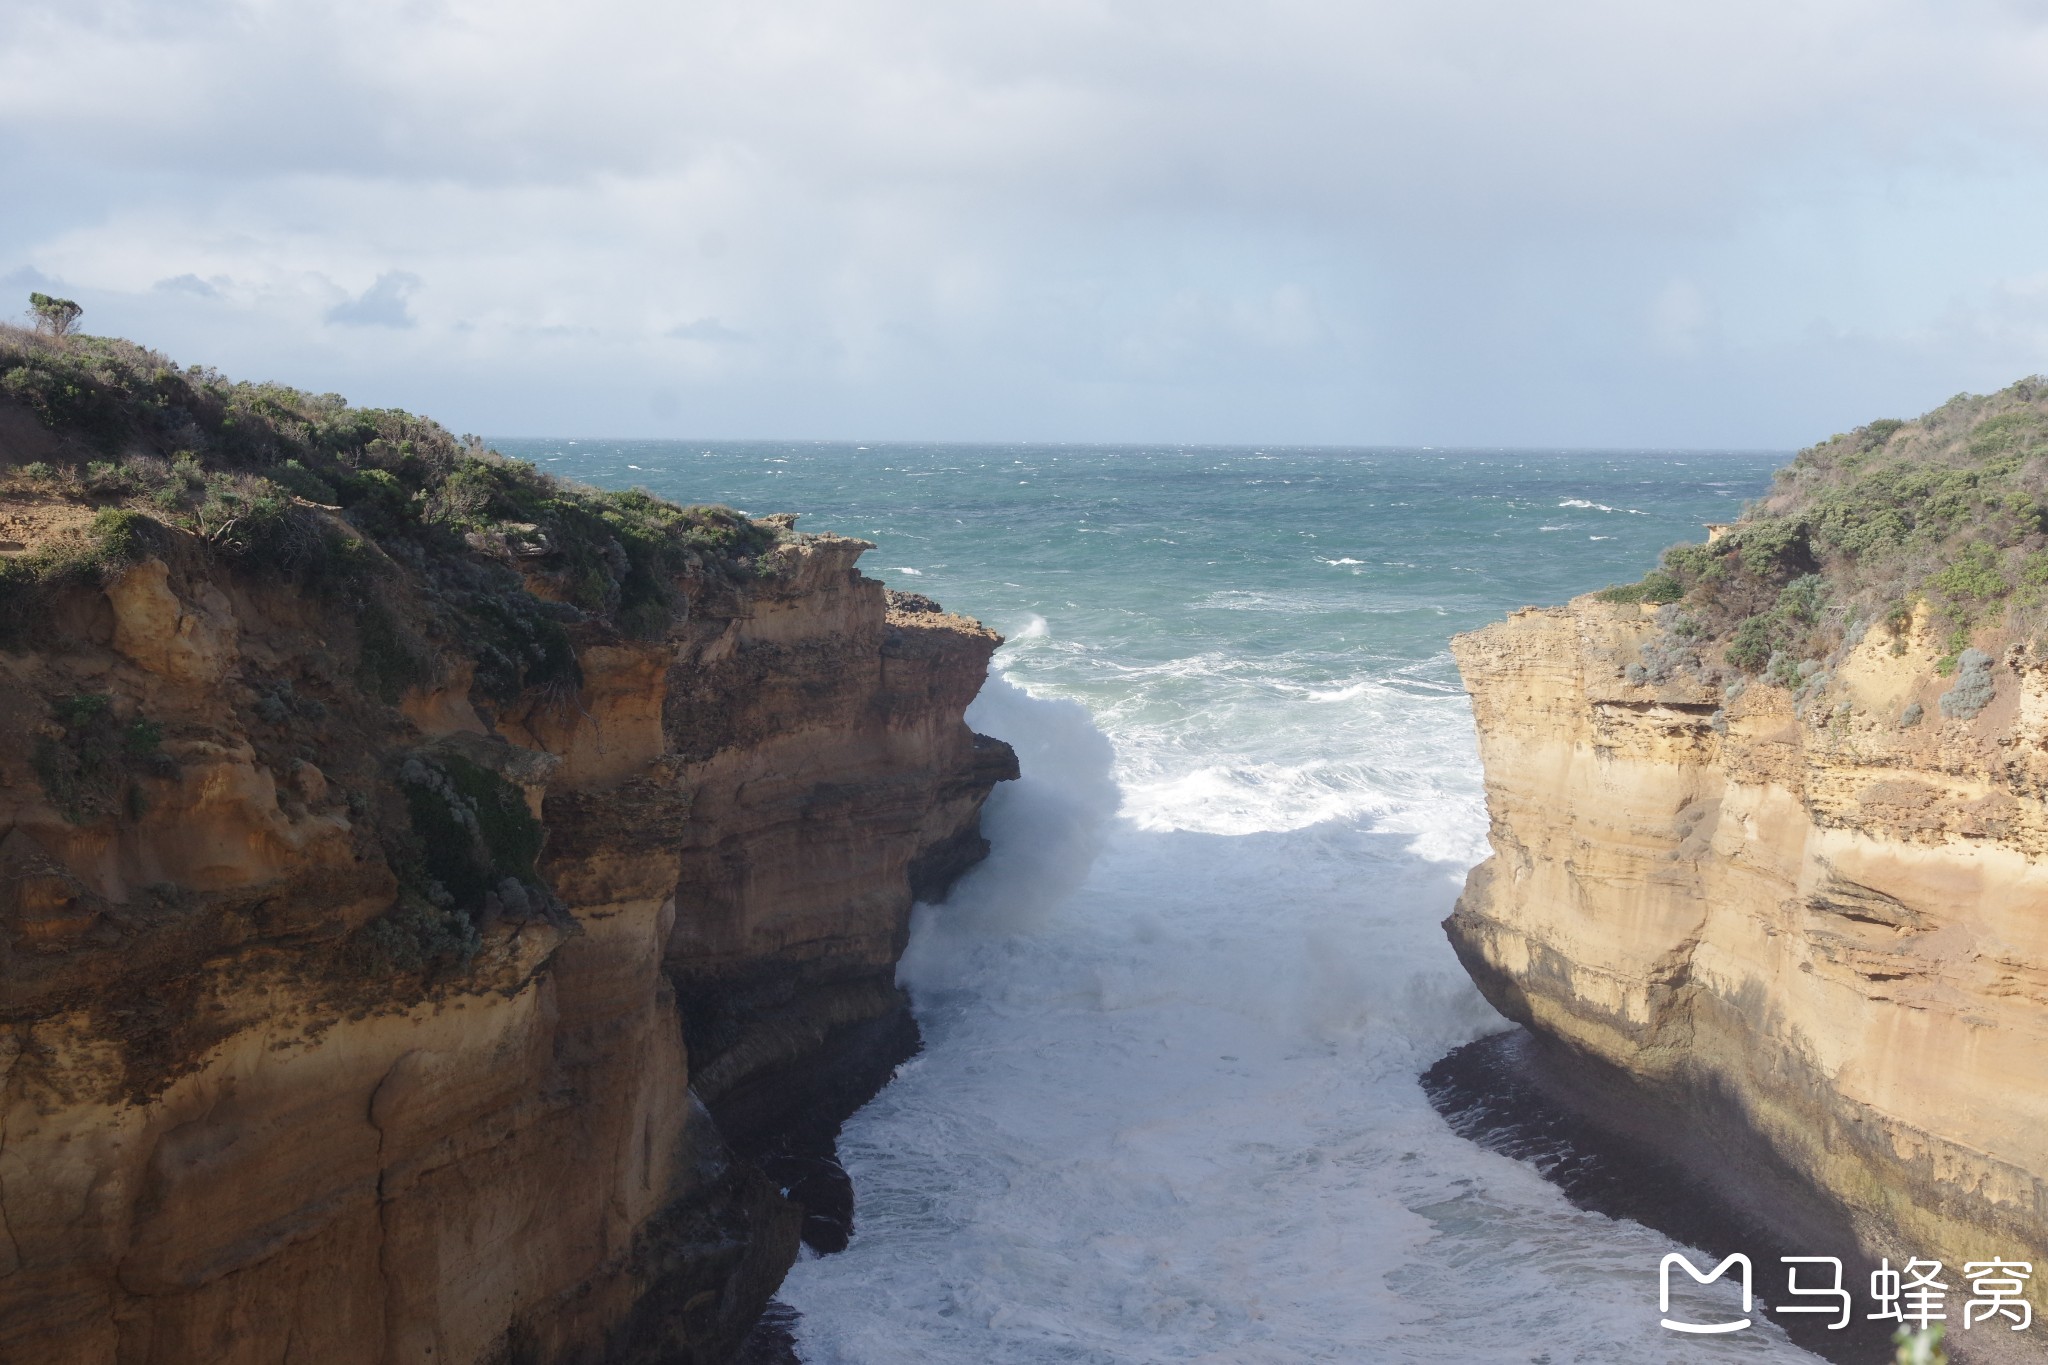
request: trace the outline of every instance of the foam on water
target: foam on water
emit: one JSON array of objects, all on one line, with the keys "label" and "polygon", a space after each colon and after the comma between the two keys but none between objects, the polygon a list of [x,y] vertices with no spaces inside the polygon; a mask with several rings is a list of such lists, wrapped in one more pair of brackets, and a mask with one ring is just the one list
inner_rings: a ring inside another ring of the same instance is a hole
[{"label": "foam on water", "polygon": [[[940,907],[920,907],[900,975],[913,992],[926,1047],[845,1129],[840,1150],[858,1194],[850,1249],[797,1264],[785,1285],[808,1362],[900,1362],[1693,1361],[1805,1358],[1767,1323],[1734,1337],[1675,1342],[1657,1326],[1656,1263],[1673,1244],[1638,1225],[1574,1208],[1531,1168],[1457,1138],[1426,1101],[1417,1074],[1452,1047],[1503,1026],[1469,984],[1437,926],[1484,847],[1485,813],[1470,714],[1445,648],[1450,634],[1522,605],[1635,578],[1660,547],[1732,515],[1739,490],[1763,486],[1768,459],[1519,453],[733,446],[663,493],[792,511],[883,544],[879,563],[919,562],[918,589],[994,623],[1011,638],[969,719],[1018,747],[1024,778],[997,790],[985,814],[993,852]],[[574,472],[616,480],[625,455],[657,467],[653,444],[578,447]],[[1618,538],[1555,537],[1541,518],[1576,500]],[[764,452],[791,461],[771,491],[759,468]]]},{"label": "foam on water", "polygon": [[[1420,1093],[1415,1074],[1451,1047],[1501,1026],[1461,973],[1436,927],[1484,838],[1464,700],[1360,685],[1329,696],[1378,764],[1225,762],[1172,774],[1175,751],[1137,734],[1113,749],[1071,701],[1037,699],[998,676],[970,718],[1019,747],[1025,778],[992,800],[987,824],[996,852],[943,907],[921,909],[901,977],[914,992],[928,1047],[846,1130],[841,1153],[859,1191],[858,1234],[847,1253],[798,1265],[783,1293],[803,1314],[803,1354],[812,1362],[984,1361],[1639,1360],[1655,1339],[1654,1267],[1669,1243],[1644,1229],[1574,1209],[1529,1170],[1453,1137]],[[1687,1359],[1799,1357],[1782,1339],[1764,1334],[1688,1349]],[[1267,726],[1260,747],[1299,747],[1322,726]]]}]

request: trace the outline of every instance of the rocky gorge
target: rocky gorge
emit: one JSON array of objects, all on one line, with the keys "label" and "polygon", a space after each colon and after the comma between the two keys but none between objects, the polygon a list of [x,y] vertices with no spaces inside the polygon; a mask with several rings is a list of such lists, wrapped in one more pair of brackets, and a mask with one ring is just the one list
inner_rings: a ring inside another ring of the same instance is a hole
[{"label": "rocky gorge", "polygon": [[842,1190],[808,1202],[762,1168],[823,1141],[917,1043],[894,973],[914,899],[934,899],[984,852],[978,812],[1016,757],[962,721],[999,639],[980,625],[860,575],[863,542],[733,513],[565,486],[419,419],[180,367],[126,344],[9,333],[0,342],[0,1359],[46,1362],[715,1362],[730,1358],[821,1213],[829,1225]]},{"label": "rocky gorge", "polygon": [[[2048,1262],[2048,806],[2048,638],[2041,633],[2043,386],[2031,381],[1987,398],[1964,397],[1914,423],[1878,422],[1805,452],[1738,524],[1671,552],[1643,583],[1517,614],[1454,642],[1478,727],[1493,845],[1444,927],[1469,972],[1495,1006],[1532,1032],[1542,1086],[1613,1129],[1657,1145],[1796,1252],[1847,1257],[1860,1299],[1860,1267],[1920,1257],[1944,1261],[1954,1286],[1968,1261]],[[2034,1335],[1979,1327],[1964,1340],[1970,1358],[2032,1357]]]}]

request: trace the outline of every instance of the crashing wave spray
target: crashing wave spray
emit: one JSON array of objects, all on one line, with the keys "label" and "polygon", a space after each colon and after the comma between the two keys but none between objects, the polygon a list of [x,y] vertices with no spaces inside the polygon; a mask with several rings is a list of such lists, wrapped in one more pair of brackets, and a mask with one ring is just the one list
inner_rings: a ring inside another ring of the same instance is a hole
[{"label": "crashing wave spray", "polygon": [[[1159,756],[1117,751],[1074,701],[1039,698],[998,677],[977,704],[975,723],[1018,746],[1024,777],[987,816],[995,852],[946,905],[922,909],[902,975],[915,993],[928,1048],[846,1130],[840,1149],[859,1191],[858,1232],[847,1253],[798,1265],[784,1293],[804,1314],[804,1358],[824,1362],[1074,1361],[1529,1360],[1531,1340],[1547,1342],[1560,1360],[1626,1359],[1641,1272],[1670,1245],[1646,1230],[1573,1209],[1531,1172],[1450,1135],[1421,1095],[1415,1073],[1447,1048],[1498,1025],[1465,980],[1436,930],[1464,865],[1430,853],[1444,820],[1469,826],[1477,816],[1459,791],[1435,793],[1403,774],[1388,790],[1358,790],[1349,815],[1296,825],[1306,794],[1226,754],[1215,770],[1246,774],[1232,810],[1268,803],[1269,828],[1196,829],[1161,818],[1179,797],[1119,813],[1113,771],[1154,770]],[[1461,699],[1425,697],[1380,738],[1386,767],[1437,763],[1459,732]],[[1245,744],[1284,742],[1248,729]]]}]

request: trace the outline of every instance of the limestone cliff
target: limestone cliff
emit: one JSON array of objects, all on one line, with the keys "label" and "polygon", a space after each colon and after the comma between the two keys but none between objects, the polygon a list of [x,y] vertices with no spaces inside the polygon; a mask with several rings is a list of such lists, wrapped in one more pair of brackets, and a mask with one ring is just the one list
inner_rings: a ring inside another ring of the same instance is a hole
[{"label": "limestone cliff", "polygon": [[[1579,598],[1564,608],[1527,609],[1453,643],[1476,715],[1494,854],[1473,871],[1446,931],[1493,1004],[1544,1040],[1567,1085],[1612,1120],[1658,1138],[1747,1208],[1811,1254],[1941,1258],[1952,1270],[1996,1255],[2048,1265],[2048,691],[2048,657],[2023,633],[2037,529],[1983,555],[2011,554],[2013,611],[1958,609],[1942,568],[1886,611],[1855,619],[1854,578],[1807,520],[1792,543],[1797,562],[1760,595],[1722,543],[1671,552],[1672,583]],[[1699,624],[1736,592],[1752,594],[1729,616],[1808,631],[1741,667],[1741,643],[1762,629]],[[1974,1348],[2022,1349],[1976,1330]],[[2011,481],[1984,494],[2013,504]],[[1786,608],[1802,592],[1823,609]],[[1753,526],[1787,505],[1755,508]],[[1827,615],[1828,593],[1851,608]]]},{"label": "limestone cliff", "polygon": [[727,1359],[794,1255],[802,1213],[749,1158],[782,1129],[861,1096],[895,1060],[905,1024],[893,974],[914,893],[932,896],[980,854],[979,805],[1015,758],[962,723],[998,637],[858,574],[863,542],[632,496],[577,493],[416,422],[171,368],[160,434],[129,370],[103,382],[126,427],[68,419],[24,381],[0,407],[0,913],[0,1360],[71,1363],[713,1361]]}]

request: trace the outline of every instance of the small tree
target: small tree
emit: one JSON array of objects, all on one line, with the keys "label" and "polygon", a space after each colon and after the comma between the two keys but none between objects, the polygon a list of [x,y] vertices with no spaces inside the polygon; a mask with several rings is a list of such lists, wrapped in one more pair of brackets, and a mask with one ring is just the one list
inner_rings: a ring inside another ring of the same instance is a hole
[{"label": "small tree", "polygon": [[38,330],[60,339],[73,333],[83,310],[79,304],[69,299],[58,298],[39,292],[32,292],[30,296],[31,310],[35,317]]}]

